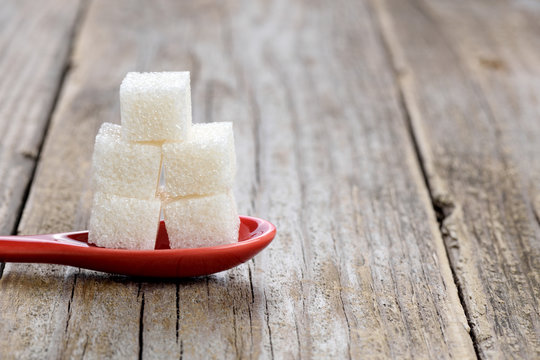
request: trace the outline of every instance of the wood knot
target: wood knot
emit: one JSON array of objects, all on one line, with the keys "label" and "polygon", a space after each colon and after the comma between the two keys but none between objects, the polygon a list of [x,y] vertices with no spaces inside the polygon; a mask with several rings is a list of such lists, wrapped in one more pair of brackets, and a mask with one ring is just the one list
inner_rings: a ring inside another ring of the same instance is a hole
[{"label": "wood knot", "polygon": [[495,58],[490,58],[480,57],[478,60],[481,66],[491,70],[506,70],[507,66],[506,65],[502,60]]},{"label": "wood knot", "polygon": [[36,160],[38,156],[38,155],[37,151],[29,150],[23,150],[19,152],[21,156],[27,159],[32,160]]}]

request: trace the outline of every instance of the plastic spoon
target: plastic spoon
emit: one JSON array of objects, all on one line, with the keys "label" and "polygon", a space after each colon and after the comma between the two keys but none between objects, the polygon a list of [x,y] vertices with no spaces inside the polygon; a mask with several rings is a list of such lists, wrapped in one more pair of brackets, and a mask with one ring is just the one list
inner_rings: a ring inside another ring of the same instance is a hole
[{"label": "plastic spoon", "polygon": [[0,262],[45,263],[67,265],[105,272],[134,276],[174,278],[206,275],[229,269],[247,261],[266,247],[274,238],[277,229],[272,224],[265,220],[253,217],[240,216],[241,223],[238,242],[231,244],[212,247],[181,249],[169,249],[167,232],[162,221],[156,243],[156,250],[134,250],[102,248],[87,244],[88,236],[88,231],[73,232],[57,234],[22,236],[0,236]]}]

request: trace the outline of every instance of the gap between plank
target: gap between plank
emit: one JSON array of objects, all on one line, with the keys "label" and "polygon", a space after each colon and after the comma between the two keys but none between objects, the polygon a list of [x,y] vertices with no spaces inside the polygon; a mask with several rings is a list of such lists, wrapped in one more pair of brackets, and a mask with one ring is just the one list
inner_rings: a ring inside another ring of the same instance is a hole
[{"label": "gap between plank", "polygon": [[175,293],[176,299],[176,328],[175,326],[176,333],[175,331],[176,337],[176,343],[178,343],[179,337],[179,327],[180,315],[179,296],[179,284],[177,281],[176,285],[176,289]]},{"label": "gap between plank", "polygon": [[139,284],[139,292],[142,292],[142,297],[140,310],[139,327],[139,348],[138,359],[141,360],[143,359],[143,346],[144,324],[144,314],[145,300],[145,296],[144,291],[141,291],[141,284]]},{"label": "gap between plank", "polygon": [[[408,105],[404,92],[403,85],[399,79],[400,75],[400,71],[396,65],[396,58],[390,41],[387,37],[386,31],[381,19],[380,8],[376,5],[370,6],[372,11],[379,31],[379,36],[385,52],[387,55],[393,75],[395,81],[400,109],[404,117],[407,132],[410,138],[419,168],[421,172],[438,225],[440,236],[444,240],[443,228],[445,220],[450,216],[454,208],[454,203],[437,198],[430,183],[426,167],[426,163],[417,136],[411,115],[411,111]],[[451,272],[453,281],[458,293],[460,304],[464,312],[470,330],[468,331],[475,353],[477,359],[481,359],[476,335],[473,329],[474,324],[471,321],[470,313],[464,300],[463,290],[460,285],[449,255],[445,242],[443,242],[445,252]]]},{"label": "gap between plank", "polygon": [[[418,141],[415,135],[414,129],[409,112],[401,87],[398,84],[399,90],[399,104],[406,121],[407,131],[411,139],[419,166],[430,198],[434,213],[435,213],[441,238],[444,239],[443,227],[445,219],[449,217],[453,208],[453,205],[448,203],[443,203],[435,197],[432,191],[426,171],[424,162]],[[470,319],[470,315],[464,299],[463,291],[458,281],[454,267],[450,265],[453,280],[457,290],[460,303],[465,315],[469,328],[470,328],[469,333],[477,359],[481,359],[476,336],[473,330],[474,325]],[[444,248],[449,264],[452,263],[445,244]]]}]

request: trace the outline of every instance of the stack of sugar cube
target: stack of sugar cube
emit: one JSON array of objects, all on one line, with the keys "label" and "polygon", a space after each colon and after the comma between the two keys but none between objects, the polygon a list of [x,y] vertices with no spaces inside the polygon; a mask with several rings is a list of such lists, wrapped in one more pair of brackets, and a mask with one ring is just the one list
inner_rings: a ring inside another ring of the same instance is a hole
[{"label": "stack of sugar cube", "polygon": [[[192,124],[189,72],[163,72],[158,73],[128,73],[120,86],[121,116],[121,125],[106,123],[102,125],[96,137],[93,159],[93,179],[94,196],[89,226],[89,242],[102,247],[136,249],[154,249],[162,209],[171,248],[185,248],[211,246],[237,242],[239,221],[232,189],[236,167],[232,123]],[[164,187],[160,188],[160,177],[164,173]]]}]

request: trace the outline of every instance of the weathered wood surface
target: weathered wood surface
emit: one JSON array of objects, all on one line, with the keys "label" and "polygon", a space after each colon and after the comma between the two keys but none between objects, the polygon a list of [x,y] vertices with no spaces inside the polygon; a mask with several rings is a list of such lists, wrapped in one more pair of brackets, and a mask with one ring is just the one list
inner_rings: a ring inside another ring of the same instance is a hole
[{"label": "weathered wood surface", "polygon": [[473,339],[481,358],[540,358],[540,226],[538,214],[540,194],[540,45],[539,36],[540,4],[532,2],[495,1],[491,2],[393,1],[375,1],[383,26],[383,30],[399,75],[401,87],[434,202],[441,214],[441,228],[472,330]]},{"label": "weathered wood surface", "polygon": [[[118,87],[127,70],[191,70],[194,122],[234,121],[239,171],[235,188],[240,212],[269,219],[277,225],[278,235],[272,245],[248,264],[208,277],[170,281],[135,279],[52,265],[6,264],[0,283],[0,358],[391,358],[475,358],[475,351],[482,357],[534,357],[538,350],[538,227],[540,166],[534,141],[539,139],[537,87],[533,80],[540,70],[534,34],[538,12],[530,3],[455,5],[445,2],[356,1],[192,2],[165,1],[145,2],[92,0],[83,8],[71,66],[59,96],[18,230],[21,234],[66,231],[86,227],[90,205],[89,168],[94,136],[102,121],[119,122]],[[506,35],[515,33],[522,35],[508,50]],[[455,274],[465,308],[460,301],[451,271]],[[494,13],[506,20],[499,29]],[[442,212],[439,226],[435,210]]]},{"label": "weathered wood surface", "polygon": [[29,1],[8,0],[1,2],[0,19],[0,96],[0,234],[9,234],[14,231],[38,157],[44,134],[55,100],[60,89],[63,74],[68,64],[70,41],[72,35],[79,6],[79,1],[71,1],[65,4],[55,0],[49,0],[37,2]]}]

